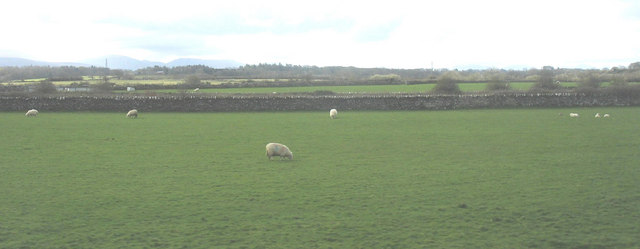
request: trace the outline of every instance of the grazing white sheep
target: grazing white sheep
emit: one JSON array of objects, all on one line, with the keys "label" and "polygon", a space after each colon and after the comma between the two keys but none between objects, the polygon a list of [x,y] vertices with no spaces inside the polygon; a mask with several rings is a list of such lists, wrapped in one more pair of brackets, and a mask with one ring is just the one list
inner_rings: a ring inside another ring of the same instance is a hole
[{"label": "grazing white sheep", "polygon": [[579,117],[579,114],[577,113],[570,113],[569,116],[572,117],[577,117],[575,118]]},{"label": "grazing white sheep", "polygon": [[293,154],[287,146],[279,143],[268,143],[266,146],[266,155],[270,161],[272,157],[276,156],[280,156],[281,161],[284,157],[288,158],[291,160],[293,158]]},{"label": "grazing white sheep", "polygon": [[192,91],[195,92],[197,92],[201,89],[197,88],[196,88]]},{"label": "grazing white sheep", "polygon": [[330,112],[330,117],[331,119],[335,119],[337,116],[337,110],[335,109],[331,109]]},{"label": "grazing white sheep", "polygon": [[126,91],[127,89],[127,92],[134,92],[136,89],[133,87],[127,87]]},{"label": "grazing white sheep", "polygon": [[128,118],[133,117],[133,118],[137,118],[138,116],[138,111],[135,109],[131,110],[126,114],[127,119]]},{"label": "grazing white sheep", "polygon": [[606,118],[610,117],[610,115],[608,114],[604,114],[603,117]]},{"label": "grazing white sheep", "polygon": [[28,110],[25,115],[25,116],[29,117],[33,116],[33,117],[37,116],[39,112],[35,109],[30,109],[32,110]]},{"label": "grazing white sheep", "polygon": [[601,117],[600,113],[596,113],[595,116],[595,118],[600,118]]}]

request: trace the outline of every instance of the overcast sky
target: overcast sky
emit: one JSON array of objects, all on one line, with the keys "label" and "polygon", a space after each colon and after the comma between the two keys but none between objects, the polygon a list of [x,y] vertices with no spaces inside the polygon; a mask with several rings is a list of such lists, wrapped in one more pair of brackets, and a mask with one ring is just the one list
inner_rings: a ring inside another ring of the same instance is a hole
[{"label": "overcast sky", "polygon": [[176,58],[227,59],[247,64],[274,63],[302,65],[406,68],[450,68],[474,65],[499,68],[541,67],[545,65],[568,68],[603,68],[629,64],[640,60],[640,0],[537,0],[518,1],[514,0],[370,1],[329,0],[317,1],[245,1],[241,0],[209,1],[178,0],[172,1],[121,1],[20,0],[2,2],[0,14],[0,57],[16,57],[57,62],[77,61],[111,55],[123,55],[138,59],[167,62]]}]

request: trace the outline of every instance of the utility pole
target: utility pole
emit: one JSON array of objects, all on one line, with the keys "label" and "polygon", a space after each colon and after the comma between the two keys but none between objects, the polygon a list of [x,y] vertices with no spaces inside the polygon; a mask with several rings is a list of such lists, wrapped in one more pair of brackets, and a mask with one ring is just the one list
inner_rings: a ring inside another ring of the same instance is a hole
[{"label": "utility pole", "polygon": [[109,59],[105,58],[105,66],[103,78],[104,83],[107,83],[108,81],[107,75],[109,70],[108,67],[108,60]]}]

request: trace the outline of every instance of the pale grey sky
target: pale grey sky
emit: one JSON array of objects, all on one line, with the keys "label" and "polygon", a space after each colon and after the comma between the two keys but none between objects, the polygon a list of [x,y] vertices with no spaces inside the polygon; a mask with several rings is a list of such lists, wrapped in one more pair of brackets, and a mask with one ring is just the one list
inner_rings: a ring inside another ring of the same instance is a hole
[{"label": "pale grey sky", "polygon": [[198,1],[191,0],[171,1],[122,1],[22,0],[3,3],[0,18],[3,27],[0,42],[0,57],[21,57],[30,59],[52,61],[77,61],[111,55],[122,55],[140,59],[166,62],[181,57],[208,59],[229,59],[249,64],[266,63],[277,63],[301,65],[412,68],[448,68],[474,65],[488,67],[539,67],[547,65],[572,68],[579,67],[600,68],[626,65],[640,60],[640,1],[628,0],[552,0],[518,1],[511,0],[375,1],[326,0],[322,1]]}]

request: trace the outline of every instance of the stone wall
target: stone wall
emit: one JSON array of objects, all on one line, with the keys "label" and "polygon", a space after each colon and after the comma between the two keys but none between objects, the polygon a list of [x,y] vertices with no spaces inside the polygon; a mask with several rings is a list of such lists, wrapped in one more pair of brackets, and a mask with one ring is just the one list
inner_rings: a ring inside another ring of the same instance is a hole
[{"label": "stone wall", "polygon": [[134,108],[141,111],[156,112],[225,112],[248,111],[305,111],[328,110],[334,108],[341,110],[437,110],[491,108],[525,108],[548,107],[580,107],[603,106],[640,106],[640,98],[629,96],[616,96],[601,94],[567,93],[508,93],[502,94],[433,95],[418,94],[358,95],[332,95],[322,96],[300,95],[293,96],[285,95],[258,95],[254,96],[240,95],[217,96],[211,95],[151,96],[129,95],[103,96],[68,96],[12,97],[8,96],[0,97],[0,111],[24,111],[33,108],[43,111],[126,111]]}]

